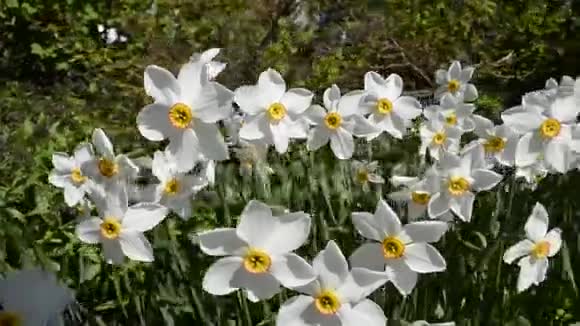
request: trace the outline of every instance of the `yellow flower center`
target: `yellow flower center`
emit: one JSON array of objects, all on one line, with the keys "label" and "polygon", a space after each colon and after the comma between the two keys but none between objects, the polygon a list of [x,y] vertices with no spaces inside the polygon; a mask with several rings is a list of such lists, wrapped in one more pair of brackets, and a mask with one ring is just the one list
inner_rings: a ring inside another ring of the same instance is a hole
[{"label": "yellow flower center", "polygon": [[550,119],[545,120],[540,127],[540,132],[542,137],[545,138],[553,138],[559,135],[561,129],[561,125],[559,121],[553,118],[548,118]]},{"label": "yellow flower center", "polygon": [[181,186],[179,181],[175,178],[174,178],[165,183],[164,192],[169,195],[174,195],[178,193],[180,189]]},{"label": "yellow flower center", "polygon": [[456,125],[457,123],[457,117],[455,113],[450,113],[445,119],[447,125],[452,126]]},{"label": "yellow flower center", "polygon": [[447,138],[447,137],[444,131],[439,131],[441,132],[437,132],[432,138],[432,142],[437,145],[439,145],[439,146],[444,144]]},{"label": "yellow flower center", "polygon": [[546,241],[541,241],[537,243],[536,243],[533,248],[531,252],[531,255],[536,259],[544,258],[548,256],[550,248],[550,243]]},{"label": "yellow flower center", "polygon": [[119,171],[118,172],[118,167],[117,163],[109,159],[105,158],[100,158],[98,164],[98,168],[101,174],[102,175],[108,178],[115,176]]},{"label": "yellow flower center", "polygon": [[187,105],[182,103],[176,103],[170,108],[168,116],[170,121],[173,126],[180,129],[184,129],[190,126],[192,122],[193,116],[191,108]]},{"label": "yellow flower center", "polygon": [[484,144],[483,145],[485,152],[490,153],[498,153],[504,150],[506,143],[504,139],[500,137],[494,136],[486,140]]},{"label": "yellow flower center", "polygon": [[332,113],[328,113],[324,119],[324,122],[326,126],[330,129],[334,130],[338,128],[342,123],[342,119],[341,115],[336,112],[330,112]]},{"label": "yellow flower center", "polygon": [[116,239],[120,235],[121,229],[121,225],[118,219],[114,217],[107,217],[101,222],[100,227],[101,234],[104,238],[111,239]]},{"label": "yellow flower center", "polygon": [[253,248],[249,248],[244,257],[243,264],[244,268],[249,272],[255,274],[259,274],[267,272],[271,266],[271,259],[269,255],[265,252],[261,250]]},{"label": "yellow flower center", "polygon": [[286,115],[287,113],[287,109],[282,103],[276,102],[269,106],[267,110],[267,114],[271,122],[278,122],[283,119]]},{"label": "yellow flower center", "polygon": [[364,169],[359,169],[356,174],[356,179],[358,183],[363,184],[368,182],[369,180],[369,174],[368,170]]},{"label": "yellow flower center", "polygon": [[0,314],[0,326],[21,326],[23,325],[23,321],[22,317],[18,314],[12,312],[6,311],[1,311]]},{"label": "yellow flower center", "polygon": [[455,196],[460,196],[462,195],[470,189],[470,184],[468,180],[462,177],[451,177],[448,182],[448,192]]},{"label": "yellow flower center", "polygon": [[429,193],[425,192],[419,192],[415,191],[411,193],[411,197],[413,202],[420,205],[427,205],[431,197]]},{"label": "yellow flower center", "polygon": [[315,306],[320,313],[324,315],[332,315],[338,312],[341,306],[340,300],[338,296],[334,291],[330,290],[322,290],[317,296],[315,300]]},{"label": "yellow flower center", "polygon": [[397,259],[402,257],[405,251],[405,246],[403,242],[398,238],[394,236],[389,236],[384,239],[382,243],[383,255],[385,259]]},{"label": "yellow flower center", "polygon": [[87,177],[83,175],[80,169],[78,168],[73,168],[71,172],[71,177],[72,181],[76,184],[82,184],[86,181]]},{"label": "yellow flower center", "polygon": [[393,105],[391,101],[389,99],[385,98],[382,98],[378,100],[376,109],[377,109],[378,112],[382,114],[390,114],[393,109]]},{"label": "yellow flower center", "polygon": [[458,91],[461,85],[459,81],[455,79],[453,79],[448,82],[447,88],[449,92],[454,93]]}]

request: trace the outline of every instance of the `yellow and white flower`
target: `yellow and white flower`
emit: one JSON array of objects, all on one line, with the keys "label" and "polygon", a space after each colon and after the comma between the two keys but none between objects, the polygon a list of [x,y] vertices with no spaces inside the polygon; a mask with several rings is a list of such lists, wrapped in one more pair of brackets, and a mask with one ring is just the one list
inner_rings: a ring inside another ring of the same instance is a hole
[{"label": "yellow and white flower", "polygon": [[384,284],[386,280],[384,275],[361,268],[354,268],[350,271],[346,260],[336,243],[330,240],[324,250],[320,251],[314,259],[313,265],[317,278],[312,282],[297,289],[302,294],[290,299],[281,306],[277,316],[276,325],[281,326],[311,326],[324,325],[330,326],[353,325],[384,326],[387,320],[381,308],[366,297],[376,289]]},{"label": "yellow and white flower", "polygon": [[401,96],[403,89],[403,80],[398,74],[391,74],[385,79],[376,72],[367,72],[365,75],[365,94],[361,100],[361,113],[370,113],[369,121],[381,131],[368,137],[369,140],[376,138],[380,133],[384,131],[396,138],[400,139],[406,134],[407,130],[411,125],[411,121],[421,114],[421,104],[415,98],[408,96]]},{"label": "yellow and white flower", "polygon": [[325,145],[330,141],[330,146],[333,152],[338,159],[350,159],[353,154],[355,146],[353,136],[363,137],[380,132],[377,128],[368,122],[362,115],[358,114],[359,104],[361,97],[363,93],[359,91],[354,91],[341,96],[340,90],[336,84],[326,90],[323,97],[324,107],[315,104],[308,109],[306,115],[315,127],[310,130],[308,137],[307,146],[308,150],[316,150]]},{"label": "yellow and white flower", "polygon": [[232,105],[233,93],[222,85],[210,79],[208,63],[202,60],[187,63],[181,68],[177,78],[170,72],[163,68],[153,65],[146,67],[144,78],[145,93],[154,98],[155,102],[144,107],[137,117],[138,130],[146,139],[153,141],[161,141],[169,138],[168,150],[176,157],[180,170],[185,171],[191,170],[199,159],[200,154],[211,160],[226,160],[229,156],[227,147],[216,123],[228,117],[232,111]]},{"label": "yellow and white flower", "polygon": [[9,273],[4,279],[0,279],[0,325],[5,326],[33,326],[58,325],[61,319],[61,315],[69,304],[74,303],[74,296],[71,290],[59,284],[54,274],[49,272],[38,269],[30,269]]},{"label": "yellow and white flower", "polygon": [[439,162],[439,171],[441,186],[441,191],[431,196],[428,206],[428,213],[431,218],[436,218],[444,214],[450,210],[458,216],[462,221],[469,222],[471,219],[475,192],[491,189],[502,180],[502,175],[485,168],[484,152],[482,146],[476,146],[467,150],[460,156],[450,153],[445,153]]},{"label": "yellow and white flower", "polygon": [[419,154],[424,157],[429,149],[429,154],[434,160],[439,160],[444,152],[458,153],[459,149],[460,141],[463,131],[455,126],[454,125],[450,125],[445,122],[443,114],[439,113],[431,119],[423,122],[420,127],[419,130],[421,138],[421,143],[419,151]]},{"label": "yellow and white flower", "polygon": [[312,281],[316,277],[312,268],[303,258],[291,252],[304,244],[309,234],[311,222],[310,216],[303,212],[290,213],[279,216],[273,216],[271,208],[257,200],[251,200],[242,212],[237,228],[221,228],[200,233],[198,237],[201,250],[208,255],[217,256],[227,256],[216,261],[207,271],[203,279],[202,286],[206,292],[216,295],[226,295],[242,288],[250,301],[255,302],[268,299],[281,291],[280,285],[287,287],[295,287],[302,286]]},{"label": "yellow and white flower", "polygon": [[378,167],[378,161],[367,162],[354,160],[352,162],[352,170],[354,183],[362,186],[363,191],[369,191],[371,183],[376,184],[382,184],[385,182],[384,178],[375,172]]},{"label": "yellow and white flower", "polygon": [[439,86],[435,92],[436,97],[440,98],[447,94],[449,94],[459,99],[460,101],[471,102],[477,99],[478,95],[477,89],[473,84],[469,83],[473,75],[474,71],[474,67],[467,67],[462,69],[461,63],[458,61],[453,61],[447,71],[441,69],[436,71],[435,78],[436,76],[436,82]]},{"label": "yellow and white flower", "polygon": [[572,137],[572,129],[575,124],[580,107],[574,95],[556,96],[553,100],[540,94],[534,94],[524,97],[521,105],[503,112],[502,116],[503,122],[517,132],[523,134],[517,145],[515,157],[516,166],[525,166],[533,164],[540,158],[544,159],[548,167],[562,174],[569,170],[573,160],[571,149],[574,145]]},{"label": "yellow and white flower", "polygon": [[520,272],[517,283],[517,291],[521,292],[527,289],[532,285],[537,285],[545,280],[549,263],[548,259],[558,253],[561,247],[561,231],[558,227],[553,229],[548,232],[549,218],[547,211],[541,203],[536,203],[524,227],[526,233],[527,239],[520,241],[504,252],[503,261],[510,264],[519,259],[518,264],[520,268]]},{"label": "yellow and white flower", "polygon": [[247,140],[262,140],[269,145],[273,144],[277,152],[284,153],[288,150],[289,138],[307,138],[307,126],[299,118],[311,104],[313,93],[303,88],[286,89],[286,83],[280,74],[275,69],[268,69],[260,74],[257,84],[252,86],[242,86],[235,90],[235,101],[247,116],[240,130],[240,138]]},{"label": "yellow and white flower", "polygon": [[189,219],[192,214],[192,201],[195,194],[208,185],[208,180],[204,177],[179,171],[178,164],[172,154],[166,150],[165,152],[157,151],[154,155],[152,166],[152,173],[160,182],[155,188],[155,201],[173,211],[183,219]]},{"label": "yellow and white flower", "polygon": [[461,100],[449,94],[445,94],[440,100],[440,104],[426,107],[423,113],[428,120],[439,119],[439,115],[442,115],[446,126],[450,126],[455,127],[464,132],[474,131],[475,125],[473,118],[473,113],[476,109],[475,105],[461,102]]},{"label": "yellow and white flower", "polygon": [[515,153],[520,136],[508,126],[504,124],[495,126],[492,121],[484,117],[475,114],[473,117],[476,127],[474,130],[479,139],[475,141],[473,145],[476,143],[483,146],[486,158],[490,158],[502,165],[507,166],[513,166],[515,163]]},{"label": "yellow and white flower", "polygon": [[80,240],[86,243],[94,244],[101,243],[105,260],[111,264],[122,264],[125,256],[133,260],[149,262],[154,260],[153,251],[149,242],[142,232],[150,230],[162,221],[166,216],[168,212],[167,208],[155,203],[141,203],[128,207],[127,193],[124,186],[118,186],[107,191],[105,198],[92,197],[100,216],[87,219],[78,224],[76,228],[76,233]]},{"label": "yellow and white flower", "polygon": [[212,48],[200,53],[194,53],[190,58],[190,62],[195,63],[204,64],[207,70],[207,75],[209,80],[214,80],[220,72],[221,73],[225,68],[227,64],[222,62],[212,60],[219,54],[221,48]]},{"label": "yellow and white flower", "polygon": [[425,221],[409,223],[403,226],[398,217],[389,205],[382,198],[378,203],[374,215],[367,212],[356,212],[352,214],[353,222],[358,232],[364,237],[374,241],[362,245],[351,255],[350,260],[354,267],[363,267],[374,271],[383,273],[403,295],[409,295],[417,283],[417,273],[427,273],[440,272],[446,269],[446,262],[436,248],[429,244],[438,241],[448,228],[447,223],[440,221]]},{"label": "yellow and white flower", "polygon": [[83,163],[81,167],[82,173],[87,176],[97,184],[101,185],[105,188],[117,186],[118,183],[123,183],[135,179],[139,172],[138,166],[124,154],[115,155],[114,149],[112,143],[102,129],[98,128],[93,131],[92,137],[92,141],[95,151],[95,155],[89,160]]},{"label": "yellow and white flower", "polygon": [[68,206],[72,207],[82,202],[85,195],[91,186],[92,182],[87,176],[83,174],[81,168],[83,164],[92,160],[93,156],[92,148],[90,144],[81,144],[76,148],[72,157],[70,157],[65,153],[61,153],[57,152],[52,155],[52,161],[54,168],[50,173],[48,179],[50,183],[59,188],[63,188],[65,201]]}]

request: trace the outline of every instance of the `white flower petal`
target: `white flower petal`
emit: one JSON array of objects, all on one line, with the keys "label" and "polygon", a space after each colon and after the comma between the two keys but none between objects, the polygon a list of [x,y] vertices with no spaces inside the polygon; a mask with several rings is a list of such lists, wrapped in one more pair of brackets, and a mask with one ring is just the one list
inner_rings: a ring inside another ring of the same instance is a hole
[{"label": "white flower petal", "polygon": [[385,270],[388,280],[393,283],[393,284],[401,294],[405,296],[410,294],[414,288],[417,282],[418,277],[417,273],[409,268],[402,259],[395,259],[389,261],[385,268]]},{"label": "white flower petal", "polygon": [[232,108],[231,104],[233,95],[231,91],[220,84],[216,83],[211,83],[202,89],[201,94],[195,99],[194,106],[194,116],[206,123],[215,123],[218,121],[226,119],[232,115]]},{"label": "white flower petal", "polygon": [[562,141],[553,140],[548,142],[545,146],[545,150],[544,159],[546,163],[557,171],[561,173],[566,173],[569,165],[569,158],[570,150],[568,144]]},{"label": "white flower petal", "polygon": [[286,89],[286,85],[283,78],[276,70],[270,68],[260,74],[257,85],[260,90],[259,98],[256,99],[263,103],[268,103],[268,105],[274,102],[278,102],[282,97]]},{"label": "white flower petal", "polygon": [[336,102],[340,99],[341,95],[339,87],[335,84],[333,84],[333,85],[325,90],[323,94],[323,101],[324,105],[328,110],[333,109]]},{"label": "white flower petal", "polygon": [[324,126],[318,126],[311,129],[308,136],[307,145],[307,149],[311,151],[315,151],[329,142],[330,136],[329,132]]},{"label": "white flower petal", "polygon": [[65,202],[69,207],[73,207],[77,205],[84,197],[85,192],[81,189],[83,188],[78,188],[70,184],[64,186],[64,194]]},{"label": "white flower petal", "polygon": [[536,110],[511,109],[504,111],[501,115],[502,119],[506,125],[507,125],[515,131],[519,133],[526,133],[537,129],[541,125],[545,118]]},{"label": "white flower petal", "polygon": [[517,259],[529,254],[534,247],[534,243],[528,239],[526,239],[517,243],[506,250],[503,256],[503,260],[505,263],[510,264]]},{"label": "white flower petal", "polygon": [[289,143],[289,132],[288,128],[289,118],[284,118],[279,122],[275,124],[270,124],[270,128],[273,139],[273,141],[276,151],[280,154],[286,153]]},{"label": "white flower petal", "polygon": [[339,127],[335,132],[330,135],[330,146],[333,152],[337,158],[343,160],[351,158],[354,151],[354,140],[351,134],[343,128]]},{"label": "white flower petal", "polygon": [[266,133],[270,133],[269,129],[269,125],[266,116],[263,114],[261,114],[256,116],[247,118],[244,123],[241,127],[239,132],[239,136],[243,139],[250,140],[256,140],[264,138]]},{"label": "white flower petal", "polygon": [[103,156],[111,159],[115,157],[113,146],[111,142],[102,129],[97,128],[93,131],[92,138],[92,142],[94,145],[97,152],[98,153]]},{"label": "white flower petal", "polygon": [[367,268],[374,271],[383,272],[385,271],[385,259],[383,255],[382,247],[380,243],[373,242],[363,244],[353,252],[349,259],[353,267],[362,267]]},{"label": "white flower petal", "polygon": [[354,128],[352,131],[353,135],[360,137],[367,137],[371,135],[375,134],[382,131],[362,116],[356,114],[351,116],[350,115],[350,120],[354,122]]},{"label": "white flower petal", "polygon": [[310,105],[312,101],[313,96],[312,92],[306,89],[302,88],[294,88],[289,90],[281,97],[280,101],[286,108],[290,113],[296,114],[300,114],[304,112]]},{"label": "white flower petal", "polygon": [[337,294],[342,298],[343,302],[358,302],[365,298],[380,287],[385,284],[387,280],[387,276],[384,271],[374,271],[364,268],[354,267],[345,281],[337,290]]},{"label": "white flower petal", "polygon": [[247,244],[237,236],[235,228],[220,228],[203,232],[198,234],[199,245],[201,250],[206,254],[214,256],[237,255],[242,253]]},{"label": "white flower petal", "polygon": [[144,232],[150,230],[157,225],[167,216],[168,212],[167,208],[158,204],[152,203],[138,203],[128,208],[122,221],[123,230],[131,231]]},{"label": "white flower petal", "polygon": [[368,239],[379,241],[383,241],[383,236],[381,232],[382,230],[378,228],[375,222],[375,218],[373,214],[366,212],[353,212],[352,217],[353,223],[358,232],[364,237]]},{"label": "white flower petal", "polygon": [[355,311],[361,316],[365,318],[361,321],[360,320],[358,325],[373,326],[386,326],[387,320],[381,307],[369,299],[365,299],[358,303],[351,308]]},{"label": "white flower petal", "polygon": [[314,269],[301,257],[293,253],[289,253],[282,256],[273,257],[272,263],[270,271],[275,278],[285,287],[289,288],[303,286],[313,281],[316,277]]},{"label": "white flower petal", "polygon": [[61,172],[65,172],[70,173],[70,172],[75,166],[74,158],[70,157],[65,153],[61,153],[57,152],[52,154],[52,163],[56,171]]},{"label": "white flower petal", "polygon": [[261,101],[257,100],[261,95],[261,91],[259,87],[253,86],[241,86],[235,90],[234,97],[234,101],[238,104],[240,108],[243,112],[251,115],[255,115],[265,111],[270,103],[266,103],[265,101]]},{"label": "white flower petal", "polygon": [[118,240],[110,240],[106,239],[108,240],[102,241],[103,254],[105,261],[109,264],[114,264],[119,265],[124,263],[125,259],[125,255]]},{"label": "white flower petal", "polygon": [[528,219],[524,227],[527,237],[531,240],[535,242],[541,241],[547,233],[549,220],[548,214],[545,208],[541,203],[537,202],[534,207],[531,214]]},{"label": "white flower petal", "polygon": [[188,171],[192,169],[196,162],[200,158],[199,147],[200,147],[198,139],[193,129],[187,128],[171,139],[167,147],[170,152],[176,159],[178,169],[181,171]]},{"label": "white flower petal", "polygon": [[462,220],[466,222],[472,221],[471,220],[475,195],[470,192],[468,192],[459,197],[455,197],[451,198],[450,203],[450,209]]},{"label": "white flower petal", "polygon": [[473,188],[478,191],[489,190],[494,187],[502,180],[503,176],[490,170],[484,169],[477,169],[472,172],[472,176],[474,180]]},{"label": "white flower petal", "polygon": [[256,200],[251,200],[245,207],[241,214],[239,223],[236,229],[237,236],[251,246],[262,248],[268,243],[268,237],[265,237],[264,230],[268,230],[269,233],[277,227],[278,220],[273,217],[271,209],[265,204]]},{"label": "white flower petal", "polygon": [[418,273],[428,273],[444,271],[446,268],[446,264],[445,260],[437,250],[436,248],[426,243],[414,243],[412,244],[406,245],[403,258],[405,262],[409,267],[409,268]]},{"label": "white flower petal", "polygon": [[334,241],[330,240],[327,244],[326,248],[318,253],[313,262],[313,267],[319,277],[322,288],[336,289],[345,281],[349,273],[347,261],[339,248]]},{"label": "white flower petal", "polygon": [[96,244],[100,242],[100,226],[102,219],[93,217],[85,220],[80,223],[76,226],[76,233],[80,240],[86,243]]},{"label": "white flower petal", "polygon": [[517,288],[518,292],[522,292],[528,288],[533,284],[537,285],[544,281],[546,277],[548,266],[548,259],[546,258],[541,259],[537,260],[529,256],[528,256],[521,259],[518,263],[520,267],[520,271],[517,283]]},{"label": "white flower petal", "polygon": [[221,161],[229,158],[228,150],[223,137],[215,123],[207,123],[197,120],[193,128],[197,137],[200,151],[206,159]]},{"label": "white flower petal", "polygon": [[430,243],[439,241],[440,238],[444,235],[448,228],[447,223],[439,221],[421,221],[419,222],[409,223],[404,226],[404,231],[410,238],[414,243],[421,242],[426,242]]},{"label": "white flower petal", "polygon": [[145,236],[141,233],[137,231],[127,231],[122,232],[119,237],[119,242],[122,250],[125,255],[129,258],[133,260],[146,262],[150,262],[154,261],[153,250],[150,243]]},{"label": "white flower petal", "polygon": [[471,80],[472,77],[475,70],[473,67],[466,67],[462,69],[460,76],[460,81],[466,83]]},{"label": "white flower petal", "polygon": [[276,320],[276,326],[306,326],[313,325],[308,322],[312,318],[304,318],[302,317],[308,308],[312,306],[314,300],[311,296],[300,295],[292,298],[285,302],[280,308],[277,315]]},{"label": "white flower petal", "polygon": [[472,102],[476,100],[478,97],[478,92],[476,88],[473,84],[466,84],[465,87],[464,93],[463,95],[464,101],[468,102]]},{"label": "white flower petal", "polygon": [[151,141],[160,141],[170,137],[176,133],[175,127],[172,126],[168,116],[169,112],[169,106],[159,103],[153,103],[144,107],[139,113],[136,120],[138,129],[142,136]]},{"label": "white flower petal", "polygon": [[376,225],[382,229],[379,230],[388,236],[394,236],[400,233],[402,229],[401,223],[399,218],[389,205],[381,198],[377,204],[376,210],[374,215],[376,220]]},{"label": "white flower petal", "polygon": [[214,295],[226,295],[235,291],[239,288],[233,285],[232,286],[232,281],[237,271],[242,269],[242,257],[232,256],[219,259],[209,267],[204,276],[202,283],[203,290]]},{"label": "white flower petal", "polygon": [[537,162],[539,157],[542,152],[542,145],[540,137],[532,133],[527,133],[522,136],[517,144],[515,156],[515,161],[516,165],[522,167],[527,166],[533,164]]},{"label": "white flower petal", "polygon": [[161,67],[150,65],[145,69],[144,76],[144,86],[146,94],[154,98],[156,102],[162,103],[166,105],[172,105],[180,95],[180,88],[178,83],[172,73]]},{"label": "white flower petal", "polygon": [[[272,228],[266,229],[261,225],[262,248],[267,251],[274,254],[283,254],[297,249],[305,243],[309,235],[311,224],[311,220],[309,215],[303,212],[295,212],[284,215],[272,217],[274,223]],[[264,235],[263,230],[268,230],[268,234]]]},{"label": "white flower petal", "polygon": [[561,234],[562,230],[558,228],[554,228],[547,233],[544,239],[546,241],[550,244],[548,256],[551,257],[558,253],[561,248],[562,241]]},{"label": "white flower petal", "polygon": [[406,120],[410,120],[414,119],[422,113],[421,106],[420,102],[416,99],[412,97],[408,96],[400,96],[393,104],[393,112],[403,119]]},{"label": "white flower petal", "polygon": [[254,274],[248,272],[243,268],[239,268],[234,274],[231,283],[235,287],[244,289],[247,295],[249,301],[256,302],[269,299],[281,291],[280,282],[269,273]]},{"label": "white flower petal", "polygon": [[352,91],[346,94],[341,97],[338,103],[338,112],[344,117],[348,117],[354,115],[361,114],[364,112],[360,111],[360,105],[362,97],[365,92],[358,90],[356,91]]}]

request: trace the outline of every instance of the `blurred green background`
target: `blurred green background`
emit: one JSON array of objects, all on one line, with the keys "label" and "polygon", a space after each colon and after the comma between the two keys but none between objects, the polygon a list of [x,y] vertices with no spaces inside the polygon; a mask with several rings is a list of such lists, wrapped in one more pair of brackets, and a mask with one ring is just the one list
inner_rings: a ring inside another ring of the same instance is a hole
[{"label": "blurred green background", "polygon": [[[218,165],[217,184],[197,197],[195,217],[185,223],[173,216],[149,234],[155,249],[156,261],[151,264],[128,263],[119,267],[103,265],[99,248],[80,244],[73,233],[77,210],[66,207],[61,192],[47,183],[53,151],[72,151],[76,143],[88,140],[94,127],[104,128],[119,151],[134,157],[152,154],[160,145],[149,143],[136,131],[135,116],[150,101],[143,91],[143,68],[154,63],[175,72],[192,54],[213,47],[224,48],[219,59],[229,64],[218,80],[231,89],[255,82],[259,73],[270,66],[280,71],[290,87],[306,87],[316,92],[318,102],[323,90],[336,82],[343,91],[362,88],[364,72],[373,70],[385,75],[396,73],[403,77],[406,90],[427,96],[434,88],[434,70],[447,67],[454,58],[477,67],[475,82],[480,90],[477,113],[498,121],[501,109],[518,104],[522,93],[543,87],[546,78],[580,74],[580,1],[493,0],[309,0],[0,0],[0,272],[38,263],[58,272],[62,280],[77,291],[78,307],[68,312],[72,324],[133,325],[272,325],[279,303],[290,295],[286,291],[268,303],[252,304],[235,295],[217,298],[201,292],[201,276],[212,260],[200,253],[192,240],[194,231],[216,226],[232,226],[245,203],[253,198],[311,213],[315,221],[310,241],[301,252],[310,258],[330,239],[336,239],[348,256],[360,242],[350,223],[351,210],[373,211],[378,198],[392,190],[389,184],[373,188],[371,197],[351,182],[349,164],[333,159],[327,148],[313,154],[296,144],[288,154],[268,156],[274,174],[267,180],[239,176],[235,159]],[[512,171],[505,171],[507,176],[496,191],[478,195],[473,223],[456,227],[439,246],[449,265],[447,272],[422,277],[413,294],[404,300],[390,285],[373,296],[396,326],[400,320],[456,321],[460,325],[565,325],[580,318],[580,304],[575,280],[580,276],[580,241],[578,237],[578,172],[546,178],[534,192],[513,181]],[[522,226],[536,200],[543,202],[551,216],[551,224],[564,229],[565,247],[552,263],[547,282],[523,294],[514,293],[518,268],[501,263],[502,251],[521,237]],[[381,173],[386,179],[394,171],[411,174],[418,173],[416,136],[399,141],[383,137],[369,145],[360,146],[355,158],[379,160]],[[116,29],[127,41],[106,44],[98,25]]]}]

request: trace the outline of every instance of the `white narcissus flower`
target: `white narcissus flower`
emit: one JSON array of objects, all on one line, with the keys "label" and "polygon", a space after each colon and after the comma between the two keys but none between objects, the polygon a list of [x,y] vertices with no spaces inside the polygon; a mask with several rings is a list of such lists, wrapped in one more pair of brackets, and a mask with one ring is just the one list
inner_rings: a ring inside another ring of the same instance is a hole
[{"label": "white narcissus flower", "polygon": [[520,178],[524,177],[529,187],[533,190],[537,187],[538,184],[549,172],[543,160],[539,160],[533,164],[521,167],[516,167],[516,171],[515,173],[516,177]]},{"label": "white narcissus flower", "polygon": [[0,279],[0,301],[2,308],[0,311],[0,325],[15,326],[32,326],[57,325],[60,320],[60,316],[66,308],[66,306],[74,302],[74,296],[71,290],[59,284],[56,277],[53,273],[37,269],[23,270],[7,274],[6,279]]},{"label": "white narcissus flower", "polygon": [[520,272],[517,283],[517,291],[521,292],[529,288],[532,284],[537,285],[544,281],[546,277],[548,266],[548,258],[553,256],[558,253],[561,247],[561,231],[558,227],[553,229],[548,232],[549,218],[545,208],[542,204],[536,203],[524,227],[527,239],[520,241],[504,252],[503,261],[509,264],[520,258],[518,264],[520,268]]},{"label": "white narcissus flower", "polygon": [[[398,176],[393,176],[391,179],[391,183],[396,187],[402,186],[403,189],[392,193],[388,195],[390,199],[401,202],[405,202],[407,207],[407,214],[409,221],[413,221],[423,216],[426,212],[431,196],[439,192],[441,188],[440,177],[437,170],[434,168],[430,168],[425,173],[422,179],[416,177]],[[442,220],[447,221],[451,221],[453,218],[452,214],[446,213],[439,217]]]},{"label": "white narcissus flower", "polygon": [[200,53],[194,53],[190,58],[190,62],[194,63],[198,63],[205,64],[207,72],[208,79],[212,80],[216,78],[218,74],[222,72],[226,67],[227,64],[222,62],[212,60],[219,54],[221,48],[212,48]]},{"label": "white narcissus flower", "polygon": [[476,126],[475,130],[474,130],[479,139],[475,141],[483,146],[486,157],[491,157],[501,165],[512,166],[515,164],[515,154],[518,142],[519,142],[519,135],[509,128],[506,124],[495,126],[492,121],[484,117],[475,114],[473,118]]},{"label": "white narcissus flower", "polygon": [[159,203],[177,214],[183,219],[189,219],[192,214],[192,201],[195,194],[208,185],[208,180],[203,177],[182,172],[179,171],[177,162],[169,151],[162,152],[157,150],[154,155],[152,166],[152,173],[160,182],[155,189],[155,202]]},{"label": "white narcissus flower", "polygon": [[476,108],[474,104],[464,103],[459,99],[449,94],[445,94],[440,100],[440,104],[426,107],[424,111],[424,115],[428,120],[439,119],[439,114],[441,114],[446,125],[456,127],[465,132],[473,131],[475,124],[473,120],[473,113]]},{"label": "white narcissus flower", "polygon": [[434,160],[439,160],[444,152],[458,153],[459,149],[460,141],[463,131],[455,126],[446,124],[442,114],[438,114],[438,116],[426,121],[422,123],[419,130],[421,138],[421,143],[419,153],[421,156],[425,156],[428,148],[429,154]]},{"label": "white narcissus flower", "polygon": [[363,267],[375,271],[383,273],[403,295],[409,295],[417,283],[417,273],[427,273],[440,272],[446,269],[446,262],[436,248],[429,244],[438,241],[448,228],[447,223],[440,221],[425,221],[409,223],[403,226],[398,217],[388,204],[382,198],[378,203],[374,215],[366,212],[356,212],[352,214],[353,222],[358,232],[364,237],[375,241],[360,246],[349,259],[354,267]]},{"label": "white narcissus flower", "polygon": [[330,141],[330,146],[333,152],[338,159],[350,159],[353,154],[355,145],[353,135],[359,137],[364,137],[379,132],[379,130],[358,113],[360,99],[363,93],[359,91],[354,91],[341,96],[340,90],[337,85],[332,85],[332,87],[325,90],[323,97],[324,103],[324,108],[318,105],[314,105],[308,109],[306,114],[311,122],[315,127],[310,130],[308,137],[307,146],[308,150],[316,150],[325,145]]},{"label": "white narcissus flower", "polygon": [[575,96],[556,96],[553,101],[537,96],[527,98],[520,106],[508,110],[502,113],[503,122],[517,132],[523,134],[517,145],[515,159],[516,166],[525,166],[533,164],[539,159],[544,159],[548,166],[561,173],[565,173],[569,169],[572,162],[571,147],[575,147],[572,138],[572,128],[576,121],[580,108]]},{"label": "white narcissus flower", "polygon": [[371,113],[369,117],[369,122],[377,127],[381,131],[368,137],[369,140],[376,138],[380,133],[384,131],[396,138],[400,139],[406,134],[407,130],[411,125],[411,121],[421,114],[421,104],[415,98],[408,96],[401,96],[403,89],[403,80],[398,74],[391,74],[385,79],[375,72],[367,72],[365,75],[365,94],[361,100],[361,113]]},{"label": "white narcissus flower", "polygon": [[279,216],[273,216],[271,208],[261,202],[253,200],[247,204],[242,213],[237,228],[222,228],[200,233],[198,237],[201,250],[208,255],[217,256],[228,256],[220,259],[210,266],[203,278],[202,286],[206,292],[216,295],[226,295],[242,288],[251,302],[268,299],[281,291],[280,284],[286,287],[295,287],[302,286],[312,281],[316,277],[312,268],[303,258],[291,252],[304,244],[309,234],[311,222],[309,215],[303,212],[290,213]]},{"label": "white narcissus flower", "polygon": [[368,162],[364,162],[353,160],[352,163],[353,178],[355,183],[362,186],[363,191],[368,191],[370,188],[370,183],[381,184],[385,182],[383,177],[374,172],[378,169],[378,161]]},{"label": "white narcissus flower", "polygon": [[485,168],[484,152],[482,146],[476,146],[466,151],[460,156],[450,153],[445,153],[439,163],[439,174],[441,177],[441,191],[431,197],[428,206],[428,213],[431,218],[439,217],[450,210],[458,216],[462,221],[469,222],[471,219],[475,192],[491,189],[502,180],[502,175]]},{"label": "white narcissus flower", "polygon": [[288,150],[289,138],[306,138],[307,132],[305,123],[299,119],[301,114],[310,106],[313,96],[312,92],[303,88],[294,88],[286,90],[286,83],[280,74],[271,68],[260,74],[257,84],[252,86],[242,86],[235,90],[235,102],[239,105],[241,110],[248,115],[245,119],[240,131],[240,138],[247,140],[263,140],[268,144],[273,144],[277,152],[284,153]]},{"label": "white narcissus flower", "polygon": [[353,268],[350,272],[346,259],[334,241],[329,241],[325,249],[319,252],[313,261],[313,267],[317,275],[317,279],[307,285],[296,289],[303,294],[290,299],[283,304],[279,310],[276,322],[276,326],[315,326],[322,325],[329,326],[354,325],[384,326],[387,320],[381,308],[366,297],[376,289],[384,284],[385,280],[384,276],[380,273],[373,272],[363,268]]},{"label": "white narcissus flower", "polygon": [[473,75],[475,69],[472,67],[467,67],[462,69],[460,61],[453,61],[447,71],[441,69],[436,71],[435,78],[436,76],[436,83],[440,86],[436,89],[435,94],[437,97],[441,97],[447,94],[453,95],[454,97],[458,98],[462,101],[471,102],[477,99],[478,95],[477,89],[473,84],[469,83]]},{"label": "white narcissus flower", "polygon": [[138,130],[146,139],[153,141],[161,141],[169,138],[168,148],[178,161],[180,170],[185,171],[191,170],[202,155],[211,160],[224,160],[229,157],[228,150],[223,137],[215,123],[230,116],[232,111],[232,105],[233,93],[219,83],[210,80],[207,63],[203,61],[196,61],[183,64],[176,80],[172,73],[163,68],[153,65],[147,66],[144,76],[144,85],[146,93],[154,98],[155,102],[144,107],[137,117]]},{"label": "white narcissus flower", "polygon": [[101,243],[106,262],[110,264],[122,264],[125,256],[133,260],[148,262],[154,261],[153,251],[149,242],[142,232],[150,230],[162,221],[166,216],[168,212],[167,208],[155,203],[141,203],[128,207],[127,193],[124,186],[116,186],[106,192],[106,198],[100,198],[92,196],[100,216],[87,219],[77,225],[76,233],[82,242],[93,244]]},{"label": "white narcissus flower", "polygon": [[50,183],[57,187],[64,189],[64,196],[66,204],[71,207],[81,203],[87,192],[91,186],[91,180],[83,174],[81,168],[83,164],[93,159],[92,149],[90,144],[81,144],[76,148],[72,157],[64,153],[54,153],[52,156],[52,161],[54,168],[50,173],[48,179]]}]

